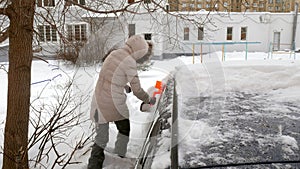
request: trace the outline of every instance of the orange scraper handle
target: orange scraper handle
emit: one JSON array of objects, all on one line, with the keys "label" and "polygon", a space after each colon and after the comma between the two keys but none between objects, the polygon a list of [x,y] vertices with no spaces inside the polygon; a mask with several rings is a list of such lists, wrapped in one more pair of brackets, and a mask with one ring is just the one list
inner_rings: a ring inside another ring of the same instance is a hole
[{"label": "orange scraper handle", "polygon": [[156,94],[161,94],[163,87],[163,85],[161,81],[156,81],[156,83],[155,88],[159,90],[157,92],[156,90],[153,94],[153,96],[154,98]]}]

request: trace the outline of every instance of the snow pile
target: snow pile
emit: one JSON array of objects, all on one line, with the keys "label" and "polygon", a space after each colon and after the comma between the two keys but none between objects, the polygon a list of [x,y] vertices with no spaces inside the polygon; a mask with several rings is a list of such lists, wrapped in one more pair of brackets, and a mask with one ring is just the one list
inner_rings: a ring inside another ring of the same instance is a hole
[{"label": "snow pile", "polygon": [[[300,107],[298,103],[300,99],[300,65],[299,60],[290,60],[288,55],[273,56],[273,60],[268,60],[268,54],[262,53],[248,53],[248,61],[240,61],[245,59],[245,53],[226,53],[226,62],[217,62],[221,57],[221,52],[204,56],[204,63],[200,64],[199,55],[195,60],[196,64],[192,65],[192,57],[180,57],[170,60],[156,61],[151,69],[145,72],[139,72],[142,87],[147,90],[155,85],[156,80],[161,80],[168,76],[176,78],[179,97],[179,137],[180,165],[184,167],[209,165],[218,163],[259,161],[266,160],[299,159],[299,144],[300,140],[299,131]],[[100,67],[86,67],[78,68],[61,64],[55,61],[48,64],[38,61],[34,61],[32,75],[32,100],[39,98],[35,102],[36,106],[51,105],[61,96],[63,88],[71,79],[75,80],[71,94],[72,96],[85,96],[86,102],[80,106],[78,113],[86,114],[82,118],[85,122],[69,130],[64,138],[68,144],[57,147],[60,152],[70,153],[70,148],[74,147],[83,134],[87,137],[81,148],[75,153],[72,162],[80,162],[66,168],[85,168],[90,154],[90,147],[93,143],[93,124],[88,119],[89,100],[99,72]],[[139,154],[149,125],[153,119],[153,114],[139,112],[140,102],[131,92],[126,99],[129,105],[132,130],[128,147],[127,157],[136,158]],[[167,130],[163,130],[159,143],[159,148],[153,162],[152,169],[165,168],[170,165],[170,134]],[[1,63],[0,78],[4,80],[0,85],[0,144],[3,145],[4,126],[6,113],[7,81],[7,73],[1,68],[8,69],[7,63]],[[113,148],[117,130],[114,125],[110,126],[110,140],[107,146],[109,150]],[[54,157],[51,153],[48,163],[44,160],[42,165],[49,166]],[[34,146],[30,153],[31,158],[39,148]],[[117,165],[116,158],[107,158],[106,164],[112,161]],[[49,114],[43,114],[46,121]],[[78,97],[72,101],[81,101]],[[111,169],[116,166],[106,166]],[[2,164],[2,157],[0,157],[0,164]],[[173,77],[172,71],[176,72]]]},{"label": "snow pile", "polygon": [[283,156],[288,159],[288,155],[291,154],[291,155],[295,155],[295,151],[298,152],[299,150],[298,144],[299,144],[297,140],[293,137],[289,136],[283,136],[285,135],[278,137],[278,141],[281,142],[282,146],[283,153],[284,151],[287,155]]}]

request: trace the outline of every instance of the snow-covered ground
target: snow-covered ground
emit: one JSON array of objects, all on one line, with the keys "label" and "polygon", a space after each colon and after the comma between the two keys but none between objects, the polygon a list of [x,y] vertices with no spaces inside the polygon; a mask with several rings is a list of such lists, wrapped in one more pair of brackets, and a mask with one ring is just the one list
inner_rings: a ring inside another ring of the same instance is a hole
[{"label": "snow-covered ground", "polygon": [[[300,108],[297,103],[300,99],[300,70],[299,53],[296,59],[288,54],[273,55],[272,58],[265,53],[248,53],[246,62],[244,52],[226,53],[225,62],[221,62],[221,52],[205,55],[201,64],[199,56],[195,57],[195,64],[192,64],[192,57],[180,57],[169,60],[155,61],[153,66],[149,71],[139,72],[143,89],[151,89],[155,84],[156,80],[162,80],[174,71],[177,82],[177,89],[179,96],[179,117],[178,121],[180,134],[179,146],[180,154],[180,165],[184,167],[233,162],[243,162],[272,159],[272,160],[299,159],[299,152],[300,140],[299,131]],[[58,144],[60,153],[66,152],[68,154],[80,139],[85,138],[83,143],[72,159],[72,160],[80,163],[71,165],[67,168],[85,168],[90,152],[92,141],[93,124],[88,119],[89,114],[88,110],[93,89],[100,67],[92,67],[78,68],[55,61],[48,63],[34,60],[32,78],[32,100],[35,106],[48,113],[42,114],[45,121],[51,114],[51,106],[56,106],[58,96],[62,96],[68,83],[73,79],[73,85],[69,96],[71,100],[67,110],[77,103],[83,102],[73,115],[82,114],[80,118],[81,124],[67,129],[64,141],[69,144]],[[137,158],[140,152],[148,126],[152,119],[152,113],[143,113],[139,111],[140,101],[130,93],[127,100],[129,105],[132,130],[128,147],[127,157]],[[0,145],[3,145],[3,137],[6,107],[7,73],[0,68],[0,79],[4,79],[0,85]],[[169,138],[160,139],[159,153],[154,159],[152,168],[164,168],[170,165],[169,154]],[[116,132],[115,125],[110,126],[110,139],[107,150],[113,149]],[[107,168],[115,168],[119,165],[114,157],[108,157],[105,163]],[[56,155],[52,152],[49,159],[44,159],[43,164],[49,168]],[[31,159],[37,155],[38,146],[34,146],[29,153]],[[0,67],[7,70],[8,64],[2,62]],[[168,137],[168,133],[163,133]]]},{"label": "snow-covered ground", "polygon": [[[254,162],[299,160],[300,156],[299,150],[300,142],[299,128],[300,120],[300,108],[299,104],[300,98],[300,64],[299,60],[289,60],[293,58],[288,55],[281,55],[273,56],[273,60],[267,59],[267,56],[260,53],[252,53],[248,61],[244,61],[244,54],[233,53],[227,54],[227,62],[219,62],[213,58],[220,57],[220,52],[216,55],[207,56],[203,64],[198,64],[183,66],[177,69],[176,74],[177,89],[179,96],[179,116],[178,120],[179,132],[179,138],[178,142],[179,152],[179,165],[184,168],[214,165],[219,164]],[[170,165],[170,136],[169,132],[164,131],[158,144],[160,147],[151,168],[165,168]],[[269,168],[273,167],[284,168],[300,168],[300,163],[283,165],[281,164],[250,166],[243,166],[246,168]],[[163,156],[166,160],[161,160]]]}]

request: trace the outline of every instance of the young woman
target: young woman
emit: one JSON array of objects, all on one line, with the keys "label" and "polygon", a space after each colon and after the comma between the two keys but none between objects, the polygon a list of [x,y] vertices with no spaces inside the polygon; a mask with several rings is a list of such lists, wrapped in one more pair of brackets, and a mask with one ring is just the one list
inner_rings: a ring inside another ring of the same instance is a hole
[{"label": "young woman", "polygon": [[[144,38],[138,35],[135,35],[130,37],[122,48],[114,50],[106,57],[100,72],[98,80],[96,85],[91,107],[91,118],[96,124],[96,131],[95,142],[92,148],[91,156],[89,159],[88,169],[98,169],[102,167],[105,156],[104,155],[104,150],[108,141],[109,122],[114,122],[119,132],[115,144],[114,153],[118,154],[121,157],[125,157],[127,150],[127,146],[129,139],[130,128],[129,115],[129,111],[126,102],[126,95],[123,88],[132,90],[134,95],[145,103],[155,104],[156,100],[155,97],[150,97],[141,87],[139,78],[137,74],[137,64],[148,60],[152,52],[152,46],[144,40]],[[126,86],[129,82],[130,87]]]}]

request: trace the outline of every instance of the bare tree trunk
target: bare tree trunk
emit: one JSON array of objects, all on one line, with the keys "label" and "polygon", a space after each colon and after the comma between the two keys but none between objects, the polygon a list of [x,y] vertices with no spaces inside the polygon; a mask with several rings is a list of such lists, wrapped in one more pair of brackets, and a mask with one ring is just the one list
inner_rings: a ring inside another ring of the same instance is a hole
[{"label": "bare tree trunk", "polygon": [[30,106],[30,91],[31,75],[32,51],[33,27],[33,21],[35,0],[12,0],[11,4],[8,8],[9,10],[8,15],[10,20],[9,35],[9,61],[8,84],[8,92],[7,113],[5,129],[4,151],[3,162],[3,169],[19,169],[28,168],[28,154],[27,150],[28,140],[28,130]]}]

